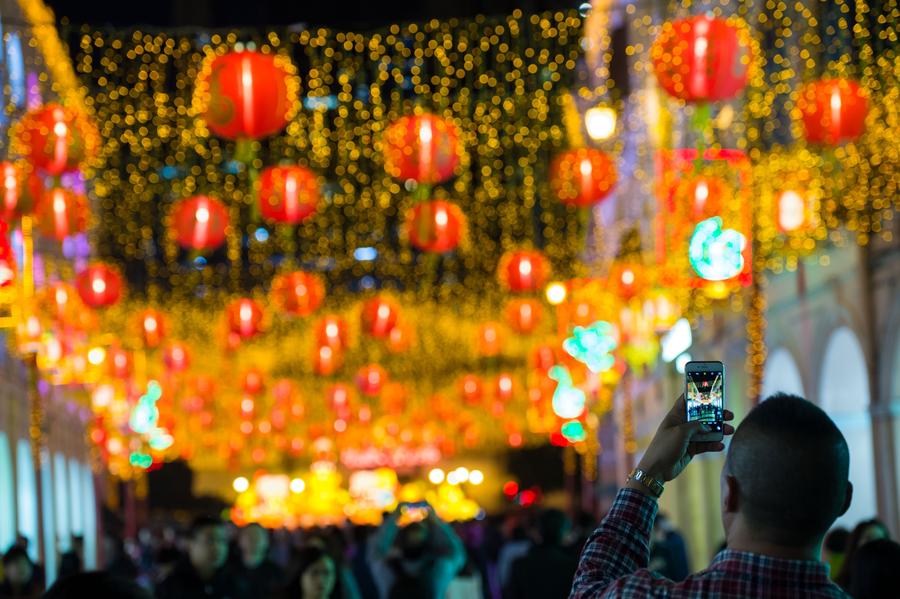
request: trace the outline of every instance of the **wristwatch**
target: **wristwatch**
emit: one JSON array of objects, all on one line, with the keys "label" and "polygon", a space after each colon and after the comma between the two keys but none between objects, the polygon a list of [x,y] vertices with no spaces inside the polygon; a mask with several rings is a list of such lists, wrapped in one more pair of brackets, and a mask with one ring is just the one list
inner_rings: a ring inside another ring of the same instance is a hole
[{"label": "wristwatch", "polygon": [[649,490],[657,499],[662,495],[664,488],[662,482],[650,476],[644,471],[636,467],[628,477],[627,481],[635,481],[639,483]]}]

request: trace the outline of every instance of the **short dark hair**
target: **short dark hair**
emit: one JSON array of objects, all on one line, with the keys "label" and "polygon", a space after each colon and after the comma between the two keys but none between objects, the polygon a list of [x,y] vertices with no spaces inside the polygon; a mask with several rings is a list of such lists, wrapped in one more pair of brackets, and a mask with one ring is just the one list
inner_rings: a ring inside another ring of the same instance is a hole
[{"label": "short dark hair", "polygon": [[838,527],[830,531],[826,536],[824,542],[824,548],[833,553],[843,554],[847,549],[850,533],[846,528]]},{"label": "short dark hair", "polygon": [[844,510],[849,481],[849,450],[844,437],[826,413],[813,404],[798,396],[778,393],[772,396],[750,411],[735,433],[728,451],[727,472],[737,480],[741,507],[750,523],[774,542],[792,546],[802,546],[820,539]]},{"label": "short dark hair", "polygon": [[90,572],[86,573],[75,574],[59,581],[51,587],[43,597],[47,599],[76,599],[84,597],[101,597],[111,599],[151,599],[150,593],[133,581],[104,572]]},{"label": "short dark hair", "polygon": [[211,527],[219,527],[225,524],[221,518],[207,515],[203,515],[194,519],[191,524],[189,530],[189,536],[192,540],[205,529]]},{"label": "short dark hair", "polygon": [[2,559],[4,566],[17,560],[24,559],[31,562],[31,558],[28,554],[26,549],[18,545],[13,545],[7,550]]},{"label": "short dark hair", "polygon": [[856,599],[875,599],[884,597],[895,596],[897,589],[897,573],[900,568],[900,544],[886,539],[880,539],[862,545],[849,566],[851,572],[849,592]]}]

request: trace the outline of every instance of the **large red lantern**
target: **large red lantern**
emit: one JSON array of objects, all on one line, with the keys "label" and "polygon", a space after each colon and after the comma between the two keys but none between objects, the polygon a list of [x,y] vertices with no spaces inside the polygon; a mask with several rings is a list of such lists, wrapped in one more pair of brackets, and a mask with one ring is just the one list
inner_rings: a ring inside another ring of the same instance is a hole
[{"label": "large red lantern", "polygon": [[676,211],[685,218],[692,229],[699,221],[721,215],[731,191],[729,183],[720,177],[708,175],[691,176],[680,181],[675,190]]},{"label": "large red lantern", "polygon": [[834,146],[844,142],[855,140],[861,136],[864,130],[868,102],[865,90],[855,81],[847,79],[825,79],[805,85],[802,89],[798,99],[797,106],[802,116],[806,139],[810,143]]},{"label": "large red lantern", "polygon": [[337,315],[330,314],[323,317],[316,326],[316,340],[319,347],[328,347],[336,351],[341,351],[347,348],[349,336],[347,323]]},{"label": "large red lantern", "polygon": [[28,158],[31,164],[51,175],[58,176],[65,172],[77,169],[82,162],[94,156],[99,146],[99,134],[86,117],[58,104],[48,104],[27,113],[14,129],[13,136],[17,151]]},{"label": "large red lantern", "polygon": [[214,134],[227,139],[259,139],[279,132],[287,123],[296,107],[298,86],[292,65],[287,58],[248,50],[229,53],[214,57],[200,75],[195,94],[195,106],[208,127]]},{"label": "large red lantern", "polygon": [[399,308],[391,301],[382,297],[375,297],[363,303],[361,314],[361,318],[362,330],[367,334],[373,337],[382,338],[387,337],[396,324],[399,316]]},{"label": "large red lantern", "polygon": [[228,212],[224,205],[216,199],[203,195],[199,195],[176,202],[172,213],[174,233],[178,243],[183,249],[202,251],[216,249],[224,243],[227,230],[229,226],[229,217]]},{"label": "large red lantern", "polygon": [[358,371],[355,381],[357,387],[362,394],[371,397],[377,396],[381,391],[388,378],[387,373],[384,368],[377,364],[370,364],[363,367]]},{"label": "large red lantern", "polygon": [[164,318],[161,312],[153,309],[148,309],[139,315],[138,322],[142,338],[146,347],[153,348],[159,346],[165,335],[165,325]]},{"label": "large red lantern", "polygon": [[297,271],[276,276],[272,284],[272,295],[273,303],[283,312],[297,316],[308,316],[317,310],[323,302],[325,295],[325,289],[322,280],[319,276],[301,271]]},{"label": "large red lantern", "polygon": [[7,221],[32,213],[38,201],[43,195],[43,183],[34,169],[23,167],[12,162],[6,161],[0,163],[0,205],[2,205],[2,215]]},{"label": "large red lantern", "polygon": [[707,102],[725,100],[735,97],[746,85],[752,57],[750,34],[745,24],[737,18],[724,19],[702,15],[666,22],[650,51],[654,70],[660,86],[670,95],[688,102]]},{"label": "large red lantern", "polygon": [[190,351],[186,344],[175,341],[168,344],[163,351],[163,361],[168,370],[176,373],[185,371],[190,366]]},{"label": "large red lantern", "polygon": [[94,308],[103,308],[114,305],[121,298],[123,283],[121,276],[117,270],[105,264],[98,263],[89,266],[78,274],[76,280],[76,289],[83,302],[88,306]]},{"label": "large red lantern", "polygon": [[226,309],[226,319],[228,326],[230,332],[236,333],[243,339],[248,339],[253,337],[261,332],[264,316],[263,309],[258,302],[249,298],[239,298],[228,305]]},{"label": "large red lantern", "polygon": [[567,151],[555,157],[550,167],[550,182],[551,188],[561,202],[580,207],[589,207],[605,199],[616,184],[617,175],[614,161],[604,152],[598,149],[583,148]]},{"label": "large red lantern", "polygon": [[532,299],[515,299],[507,302],[506,312],[507,320],[510,327],[519,334],[531,334],[540,322],[542,314],[542,307],[539,301]]},{"label": "large red lantern", "polygon": [[483,382],[479,376],[472,374],[468,374],[463,377],[460,382],[460,390],[463,400],[467,405],[476,406],[481,403],[483,395]]},{"label": "large red lantern", "polygon": [[276,166],[263,169],[259,181],[259,205],[262,216],[271,222],[296,225],[315,213],[320,199],[320,193],[315,174],[307,168],[300,166]]},{"label": "large red lantern", "polygon": [[387,127],[382,138],[385,165],[385,169],[390,176],[403,181],[411,179],[420,184],[435,184],[451,179],[459,162],[459,136],[455,125],[451,122],[431,114],[423,114],[402,117]]},{"label": "large red lantern", "polygon": [[61,241],[72,235],[84,232],[87,226],[88,210],[88,203],[86,197],[64,188],[55,187],[45,191],[37,208],[37,224],[40,231],[45,236]]},{"label": "large red lantern", "polygon": [[541,252],[533,250],[517,250],[505,253],[500,261],[498,272],[500,283],[508,290],[514,293],[523,293],[540,291],[544,286],[550,273],[550,267],[547,260]]},{"label": "large red lantern", "polygon": [[455,204],[441,200],[435,200],[417,204],[408,214],[406,222],[406,229],[410,244],[421,251],[433,253],[445,253],[455,250],[460,243],[463,234],[465,223],[465,218],[461,210]]}]

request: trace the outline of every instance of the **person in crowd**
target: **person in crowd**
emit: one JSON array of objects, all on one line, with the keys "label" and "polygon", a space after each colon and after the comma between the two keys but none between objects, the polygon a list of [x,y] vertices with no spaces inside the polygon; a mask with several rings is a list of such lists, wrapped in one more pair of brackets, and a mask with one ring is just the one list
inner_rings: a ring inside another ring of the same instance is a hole
[{"label": "person in crowd", "polygon": [[836,527],[829,532],[825,539],[823,544],[822,561],[829,565],[832,579],[836,579],[842,570],[850,532],[846,528],[840,527]]},{"label": "person in crowd", "polygon": [[351,568],[347,562],[347,544],[342,531],[338,527],[331,526],[316,531],[308,540],[306,544],[318,546],[324,549],[329,555],[334,563],[340,591],[340,599],[360,599],[360,592],[355,578]]},{"label": "person in crowd", "polygon": [[378,593],[372,573],[367,560],[367,546],[372,532],[372,528],[368,526],[353,526],[353,550],[350,559],[350,567],[354,578],[358,585],[360,595],[362,599],[378,599]]},{"label": "person in crowd", "polygon": [[879,599],[899,596],[898,582],[900,575],[900,544],[888,539],[883,538],[868,542],[861,546],[855,554],[853,560],[847,564],[851,571],[851,584],[848,590],[851,596],[857,599]]},{"label": "person in crowd", "polygon": [[[695,442],[694,437],[710,430],[707,424],[686,421],[685,397],[681,396],[661,424],[635,470],[585,548],[573,586],[571,598],[664,596],[674,599],[692,597],[775,597],[842,598],[847,596],[829,577],[828,566],[819,561],[823,539],[832,524],[850,505],[853,490],[849,480],[849,451],[846,441],[831,419],[817,406],[797,396],[778,394],[754,407],[735,432],[729,424],[724,426],[725,435],[734,434],[721,475],[721,511],[728,548],[716,556],[709,568],[676,583],[648,571],[650,538],[663,484],[676,478],[697,454],[724,450],[722,442]],[[725,410],[725,421],[733,420],[733,414]]]},{"label": "person in crowd", "polygon": [[840,572],[835,579],[842,588],[849,589],[852,585],[852,569],[848,567],[861,547],[872,541],[884,539],[890,539],[890,534],[885,524],[877,519],[870,519],[861,522],[857,525],[848,537],[844,562]]},{"label": "person in crowd", "polygon": [[582,510],[578,512],[574,519],[573,528],[570,536],[570,540],[567,546],[571,552],[576,556],[580,556],[581,552],[590,536],[596,528],[598,523],[596,517],[590,512]]},{"label": "person in crowd", "polygon": [[424,520],[413,522],[401,528],[398,521],[407,504],[401,504],[394,512],[388,515],[380,528],[371,540],[368,549],[370,565],[381,599],[443,599],[451,582],[466,561],[466,553],[462,542],[449,525],[438,517],[430,506],[424,508],[426,515]]},{"label": "person in crowd", "polygon": [[336,563],[329,553],[320,545],[310,545],[299,551],[297,558],[297,571],[292,581],[288,585],[285,595],[286,599],[340,599],[341,593]]},{"label": "person in crowd", "polygon": [[138,566],[129,554],[123,540],[117,537],[109,537],[107,541],[110,557],[107,565],[105,571],[118,576],[132,580],[135,580],[140,574]]},{"label": "person in crowd", "polygon": [[540,542],[529,549],[528,553],[514,562],[505,596],[511,599],[563,599],[567,597],[579,560],[563,548],[563,542],[570,530],[570,522],[562,511],[554,509],[548,509],[539,516],[538,527]]},{"label": "person in crowd", "polygon": [[466,546],[466,562],[456,576],[451,582],[443,599],[483,599],[484,595],[484,588],[483,579],[474,553]]},{"label": "person in crowd", "polygon": [[521,524],[517,524],[512,529],[509,540],[501,547],[497,561],[497,574],[502,589],[507,589],[511,582],[510,578],[512,570],[512,566],[515,561],[527,554],[533,543],[527,531],[526,527]]},{"label": "person in crowd", "polygon": [[176,549],[174,545],[163,545],[158,551],[155,560],[151,583],[156,587],[169,576],[183,559],[181,552]]},{"label": "person in crowd", "polygon": [[83,568],[83,538],[80,536],[74,536],[72,539],[72,545],[70,549],[60,555],[60,564],[57,578],[65,578],[81,572]]},{"label": "person in crowd", "polygon": [[15,544],[5,553],[2,559],[4,576],[0,588],[0,599],[25,598],[37,598],[43,593],[43,579],[36,576],[35,566],[25,549],[20,544]]},{"label": "person in crowd", "polygon": [[238,537],[238,543],[240,551],[240,562],[238,567],[240,575],[252,591],[269,597],[284,584],[284,573],[268,556],[270,541],[269,532],[257,523],[251,523],[240,530]]},{"label": "person in crowd", "polygon": [[118,599],[151,599],[150,593],[132,580],[114,575],[107,572],[87,572],[74,574],[58,581],[43,595],[43,599],[83,599],[87,598]]},{"label": "person in crowd", "polygon": [[657,572],[671,580],[678,581],[684,580],[689,573],[688,561],[686,547],[683,536],[675,530],[665,514],[659,513],[654,524],[651,546],[650,570]]},{"label": "person in crowd", "polygon": [[225,526],[220,519],[209,517],[200,517],[193,522],[188,535],[188,555],[157,588],[157,599],[195,599],[205,597],[211,597],[219,599],[242,599],[248,596],[246,585],[232,570],[224,567],[227,557],[227,542]]}]

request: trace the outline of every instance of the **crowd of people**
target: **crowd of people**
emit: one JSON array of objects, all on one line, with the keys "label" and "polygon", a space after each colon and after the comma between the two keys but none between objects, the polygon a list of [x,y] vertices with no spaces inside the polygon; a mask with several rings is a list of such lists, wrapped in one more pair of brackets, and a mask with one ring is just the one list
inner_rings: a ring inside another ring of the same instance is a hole
[{"label": "crowd of people", "polygon": [[722,520],[727,539],[709,567],[691,575],[685,540],[658,509],[656,500],[664,483],[676,478],[697,453],[724,450],[724,444],[691,441],[704,425],[685,422],[682,399],[666,417],[629,480],[599,524],[587,513],[572,520],[560,510],[525,511],[451,526],[427,506],[401,504],[379,527],[327,527],[309,530],[267,530],[255,523],[239,528],[216,518],[200,517],[184,530],[168,526],[145,531],[129,542],[107,540],[103,572],[82,573],[80,542],[61,557],[57,584],[44,594],[44,571],[29,558],[27,540],[22,537],[3,555],[0,599],[26,597],[218,598],[393,599],[538,599],[604,597],[853,597],[859,599],[899,597],[900,545],[891,539],[888,528],[878,520],[865,520],[852,531],[831,527],[852,501],[847,443],[827,415],[809,402],[790,396],[775,396],[753,410],[736,431],[726,424],[726,435],[734,434],[722,474]]}]

